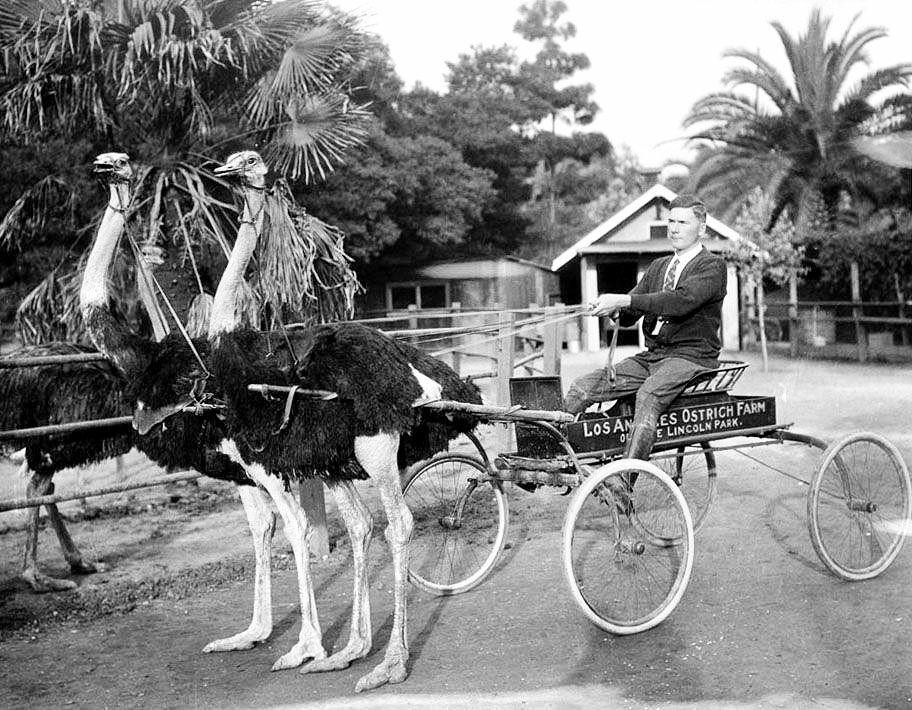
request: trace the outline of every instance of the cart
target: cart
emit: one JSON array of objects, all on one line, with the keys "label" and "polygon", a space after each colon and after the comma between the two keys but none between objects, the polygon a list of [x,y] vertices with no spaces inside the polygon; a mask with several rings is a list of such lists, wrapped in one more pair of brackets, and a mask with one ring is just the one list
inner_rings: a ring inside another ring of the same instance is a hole
[{"label": "cart", "polygon": [[740,362],[723,362],[717,370],[696,376],[660,420],[650,461],[621,458],[632,417],[632,399],[619,400],[607,411],[578,418],[560,411],[561,391],[559,377],[512,378],[510,406],[497,407],[438,401],[425,405],[446,412],[469,412],[486,422],[506,422],[515,425],[517,451],[490,457],[476,436],[468,435],[478,454],[443,453],[415,466],[404,474],[402,491],[415,519],[410,551],[409,578],[415,586],[437,595],[461,594],[477,586],[492,572],[504,548],[510,518],[504,483],[512,482],[521,487],[557,486],[572,491],[562,525],[562,568],[572,596],[587,617],[599,627],[614,634],[632,634],[652,628],[668,617],[682,597],[690,577],[694,554],[694,534],[705,522],[716,493],[716,451],[795,443],[823,451],[821,461],[807,483],[807,524],[814,550],[828,569],[845,580],[865,580],[881,574],[898,555],[910,526],[912,495],[908,470],[896,447],[879,434],[860,432],[829,444],[777,422],[774,397],[733,395],[730,391],[748,365]]}]

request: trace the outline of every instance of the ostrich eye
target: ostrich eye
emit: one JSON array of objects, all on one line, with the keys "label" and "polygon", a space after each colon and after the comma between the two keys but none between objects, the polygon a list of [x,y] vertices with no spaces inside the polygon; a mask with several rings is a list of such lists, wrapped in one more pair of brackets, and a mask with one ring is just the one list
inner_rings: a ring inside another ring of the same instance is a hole
[{"label": "ostrich eye", "polygon": [[248,158],[248,164],[253,164],[256,162],[254,158],[252,157],[250,158]]}]

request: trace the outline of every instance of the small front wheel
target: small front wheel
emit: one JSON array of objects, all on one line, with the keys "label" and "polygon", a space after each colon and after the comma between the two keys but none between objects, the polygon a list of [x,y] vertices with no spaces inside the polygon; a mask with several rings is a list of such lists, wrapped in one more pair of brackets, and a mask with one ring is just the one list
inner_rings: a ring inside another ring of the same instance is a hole
[{"label": "small front wheel", "polygon": [[873,578],[885,570],[897,556],[907,535],[912,534],[912,491],[908,470],[896,447],[880,435],[862,432],[850,435],[830,445],[825,451],[823,460],[811,480],[807,501],[807,521],[813,547],[827,568],[841,578],[852,581]]},{"label": "small front wheel", "polygon": [[654,627],[666,618],[681,600],[690,577],[694,555],[694,540],[692,520],[682,493],[673,481],[652,463],[631,459],[622,459],[598,468],[576,490],[569,504],[563,527],[562,544],[564,574],[574,599],[589,619],[603,630],[622,635],[637,633]]},{"label": "small front wheel", "polygon": [[472,456],[444,453],[422,463],[407,474],[403,482],[404,497],[413,517],[414,525],[409,548],[409,580],[418,587],[436,595],[455,595],[469,590],[481,583],[495,565],[504,547],[508,523],[508,506],[501,482],[490,478],[482,461]]}]

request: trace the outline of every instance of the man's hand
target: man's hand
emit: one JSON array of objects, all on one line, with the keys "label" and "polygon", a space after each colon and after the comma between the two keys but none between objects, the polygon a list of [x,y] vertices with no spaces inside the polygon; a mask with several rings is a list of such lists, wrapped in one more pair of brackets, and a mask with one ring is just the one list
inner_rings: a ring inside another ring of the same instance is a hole
[{"label": "man's hand", "polygon": [[589,304],[590,311],[590,315],[599,316],[609,316],[619,310],[630,306],[630,296],[627,294],[622,294],[606,293],[599,296]]}]

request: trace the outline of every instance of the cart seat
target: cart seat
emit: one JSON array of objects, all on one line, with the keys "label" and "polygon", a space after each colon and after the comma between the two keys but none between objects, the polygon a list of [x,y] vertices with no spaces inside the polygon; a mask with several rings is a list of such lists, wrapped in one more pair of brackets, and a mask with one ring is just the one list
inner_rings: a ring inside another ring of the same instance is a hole
[{"label": "cart seat", "polygon": [[704,394],[712,392],[724,392],[730,390],[748,367],[748,363],[737,361],[720,361],[718,368],[697,375],[691,378],[680,396],[686,396]]}]

